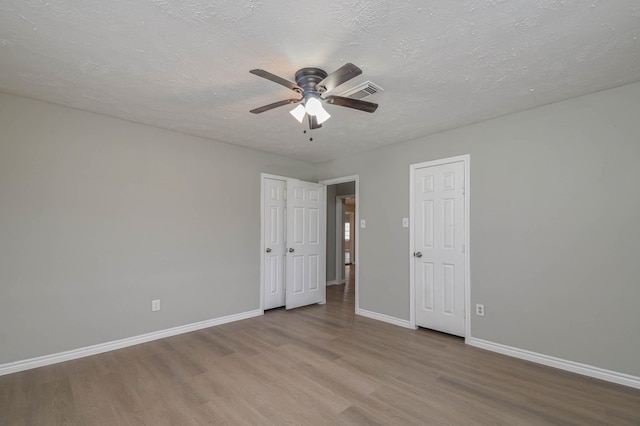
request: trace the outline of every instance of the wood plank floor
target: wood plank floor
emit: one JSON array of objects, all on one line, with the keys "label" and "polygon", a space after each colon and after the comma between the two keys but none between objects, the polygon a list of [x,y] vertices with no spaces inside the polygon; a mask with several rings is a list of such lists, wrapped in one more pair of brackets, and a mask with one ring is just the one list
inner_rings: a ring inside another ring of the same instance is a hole
[{"label": "wood plank floor", "polygon": [[461,425],[484,424],[527,425],[562,424],[597,425],[640,425],[640,391],[538,365],[464,345],[461,339],[425,330],[409,330],[353,315],[353,285],[328,287],[328,303],[289,311],[273,310],[260,317],[190,333],[90,357],[0,377],[0,425],[141,425],[272,424]]}]

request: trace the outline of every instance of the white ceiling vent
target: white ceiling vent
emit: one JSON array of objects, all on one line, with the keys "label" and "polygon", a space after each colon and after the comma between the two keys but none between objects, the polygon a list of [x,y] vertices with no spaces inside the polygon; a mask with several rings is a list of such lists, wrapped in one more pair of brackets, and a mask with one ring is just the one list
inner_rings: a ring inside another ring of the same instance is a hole
[{"label": "white ceiling vent", "polygon": [[380,86],[376,85],[370,81],[367,81],[357,86],[347,90],[339,95],[340,96],[347,97],[359,100],[379,92],[383,90]]}]

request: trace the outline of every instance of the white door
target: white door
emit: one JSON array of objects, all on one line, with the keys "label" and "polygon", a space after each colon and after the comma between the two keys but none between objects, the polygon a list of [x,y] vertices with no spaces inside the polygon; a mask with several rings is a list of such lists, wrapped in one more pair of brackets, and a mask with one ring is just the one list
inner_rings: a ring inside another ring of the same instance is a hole
[{"label": "white door", "polygon": [[414,176],[414,226],[413,230],[414,248],[415,317],[416,325],[460,336],[465,336],[465,234],[464,161],[421,168],[416,168]]},{"label": "white door", "polygon": [[263,181],[263,218],[264,258],[263,278],[264,286],[264,309],[269,309],[285,306],[285,265],[286,247],[285,234],[286,180],[266,178]]},{"label": "white door", "polygon": [[326,193],[324,185],[291,179],[287,179],[287,249],[286,270],[286,308],[290,309],[315,303],[324,303],[326,299],[325,264],[326,251],[325,247],[326,235]]}]

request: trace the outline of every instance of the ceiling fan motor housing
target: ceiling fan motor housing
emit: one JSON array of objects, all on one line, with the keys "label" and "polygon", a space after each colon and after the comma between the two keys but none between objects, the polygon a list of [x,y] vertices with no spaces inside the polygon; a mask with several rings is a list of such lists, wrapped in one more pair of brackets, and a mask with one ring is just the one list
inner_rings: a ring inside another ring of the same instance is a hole
[{"label": "ceiling fan motor housing", "polygon": [[295,73],[295,78],[296,84],[302,88],[305,95],[309,93],[317,94],[322,91],[324,91],[323,88],[316,87],[318,83],[325,79],[328,75],[324,70],[317,68],[309,67],[311,68],[303,68],[299,70]]}]

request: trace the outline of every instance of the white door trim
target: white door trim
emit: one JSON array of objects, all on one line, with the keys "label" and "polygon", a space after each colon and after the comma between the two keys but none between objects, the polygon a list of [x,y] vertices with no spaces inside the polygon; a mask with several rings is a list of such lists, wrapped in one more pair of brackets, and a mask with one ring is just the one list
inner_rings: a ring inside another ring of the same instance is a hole
[{"label": "white door trim", "polygon": [[[351,175],[349,176],[339,177],[320,181],[318,182],[327,186],[332,185],[349,182],[355,182],[356,215],[355,221],[356,225],[360,223],[359,217],[360,217],[359,183],[359,175]],[[356,232],[355,249],[355,253],[353,256],[355,263],[355,274],[356,272],[355,281],[355,313],[358,314],[360,310],[359,307],[359,280],[360,276],[359,247],[360,229]]]},{"label": "white door trim", "polygon": [[416,329],[415,296],[415,272],[414,268],[415,260],[413,256],[414,251],[414,242],[413,238],[414,228],[414,209],[415,205],[414,188],[414,179],[416,170],[420,168],[429,167],[458,162],[463,162],[465,171],[464,176],[464,201],[465,253],[464,266],[465,264],[465,275],[464,279],[465,283],[465,343],[471,338],[471,332],[470,321],[471,317],[470,294],[470,222],[469,218],[470,206],[470,155],[467,154],[458,156],[424,162],[410,165],[410,175],[409,179],[410,189],[410,204],[409,208],[410,226],[409,233],[410,237],[409,242],[410,278],[410,327]]},{"label": "white door trim", "polygon": [[260,270],[259,286],[260,290],[260,306],[259,308],[262,314],[264,314],[264,298],[265,300],[264,288],[265,284],[264,279],[264,252],[265,248],[264,233],[264,204],[265,198],[264,189],[265,179],[283,180],[286,182],[289,178],[282,176],[264,173],[261,173],[260,178],[260,244],[259,248]]}]

